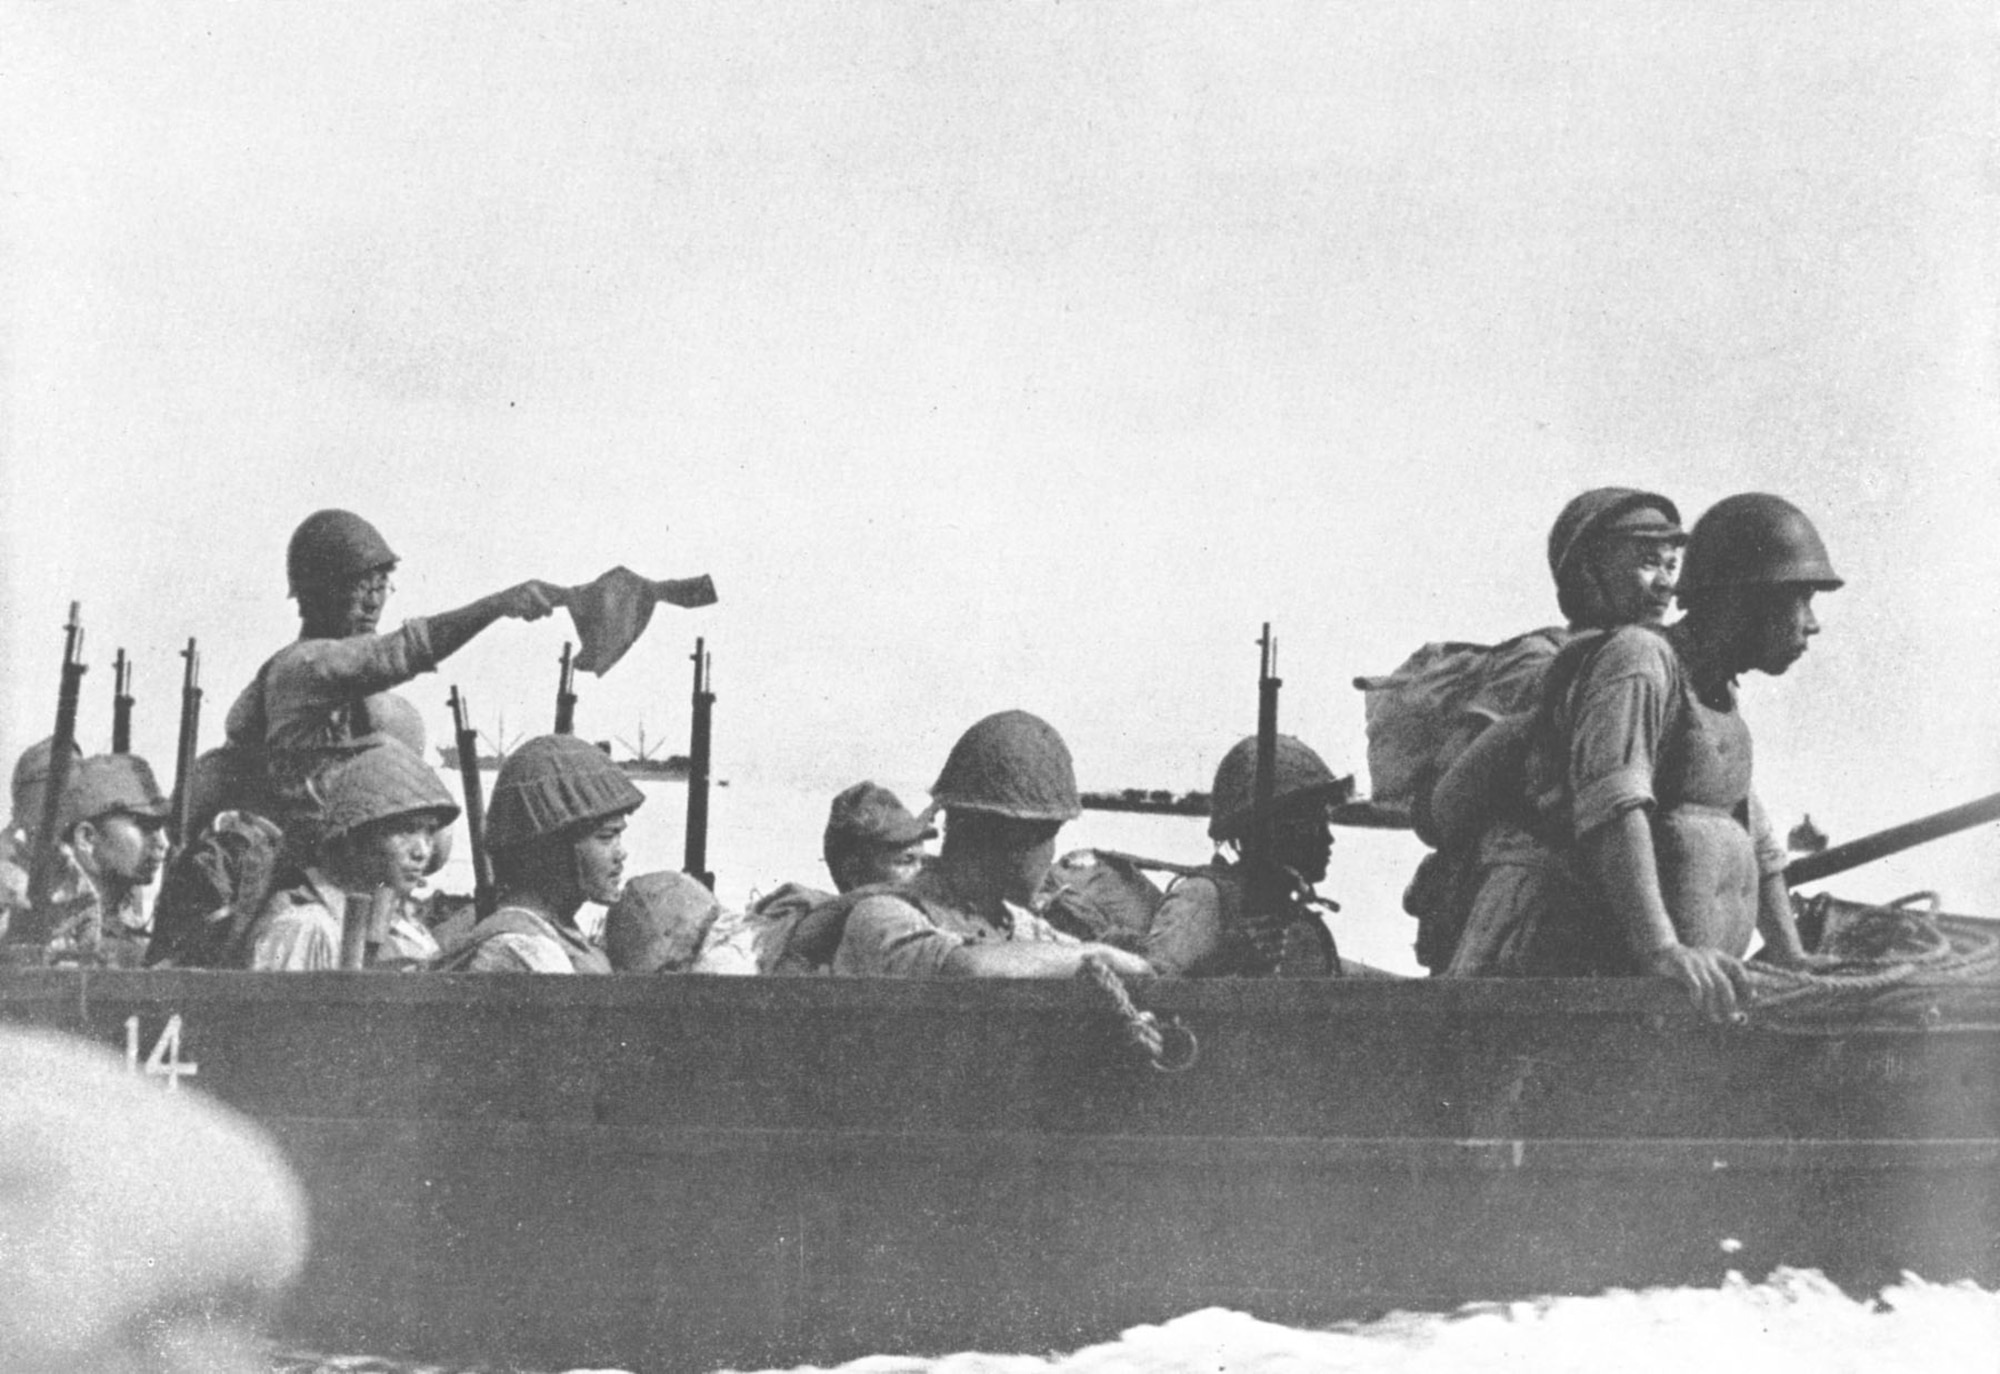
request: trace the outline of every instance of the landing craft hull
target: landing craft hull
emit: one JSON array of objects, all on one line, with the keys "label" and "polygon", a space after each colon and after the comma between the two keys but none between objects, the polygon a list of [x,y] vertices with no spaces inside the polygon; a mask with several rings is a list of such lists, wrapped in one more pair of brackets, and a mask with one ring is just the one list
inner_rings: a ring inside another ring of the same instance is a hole
[{"label": "landing craft hull", "polygon": [[1647,983],[1227,982],[1151,986],[1140,999],[1197,1031],[1201,1057],[1189,1072],[1165,1075],[1134,1061],[1096,988],[1078,984],[23,971],[0,980],[0,1014],[127,1046],[162,1076],[192,1062],[197,1085],[267,1124],[295,1162],[314,1201],[314,1254],[285,1334],[320,1347],[452,1359],[664,1370],[833,1362],[873,1351],[1065,1348],[1210,1304],[1300,1324],[1513,1296],[1716,1279],[1801,1264],[1865,1287],[1910,1269],[1932,1279],[2000,1280],[2000,1026],[1796,1035],[1696,1022],[1672,989]]}]

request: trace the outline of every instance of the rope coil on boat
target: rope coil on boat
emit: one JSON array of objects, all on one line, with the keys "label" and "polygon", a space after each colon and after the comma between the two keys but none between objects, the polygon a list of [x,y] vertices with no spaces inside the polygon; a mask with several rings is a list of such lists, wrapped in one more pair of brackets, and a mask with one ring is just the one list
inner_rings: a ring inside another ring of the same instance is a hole
[{"label": "rope coil on boat", "polygon": [[1155,1013],[1139,1009],[1116,972],[1102,958],[1088,954],[1082,961],[1080,974],[1102,992],[1111,1009],[1121,1020],[1127,1042],[1142,1054],[1157,1072],[1178,1073],[1192,1067],[1199,1055],[1199,1043],[1194,1031],[1173,1017],[1163,1022]]},{"label": "rope coil on boat", "polygon": [[[1937,894],[1919,891],[1889,903],[1856,909],[1824,893],[1804,900],[1802,916],[1835,932],[1823,953],[1833,956],[1832,964],[1811,970],[1747,964],[1757,998],[1749,1011],[1752,1021],[1775,1030],[1809,1034],[1851,1030],[1860,1024],[1926,1027],[2000,1022],[2000,935],[1939,915]],[[1851,910],[1836,926],[1830,919],[1842,906]]]}]

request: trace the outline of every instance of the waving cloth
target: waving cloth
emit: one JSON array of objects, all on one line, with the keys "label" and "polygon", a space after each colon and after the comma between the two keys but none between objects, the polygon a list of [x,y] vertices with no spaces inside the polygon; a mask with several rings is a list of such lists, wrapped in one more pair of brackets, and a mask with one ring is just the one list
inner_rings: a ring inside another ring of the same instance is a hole
[{"label": "waving cloth", "polygon": [[588,584],[570,588],[565,600],[582,645],[574,666],[601,676],[622,658],[648,625],[655,603],[663,601],[689,610],[714,604],[718,600],[712,581],[707,575],[687,579],[649,580],[619,565]]}]

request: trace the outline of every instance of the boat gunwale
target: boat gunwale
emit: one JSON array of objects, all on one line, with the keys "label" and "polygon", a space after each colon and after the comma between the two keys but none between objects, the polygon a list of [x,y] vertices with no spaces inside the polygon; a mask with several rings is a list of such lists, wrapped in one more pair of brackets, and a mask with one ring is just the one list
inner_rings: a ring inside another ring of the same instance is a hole
[{"label": "boat gunwale", "polygon": [[[972,1167],[999,1168],[1084,1162],[1095,1168],[1144,1169],[1218,1165],[1293,1169],[1386,1168],[1397,1171],[1664,1172],[1706,1175],[1725,1170],[1790,1172],[1805,1168],[1871,1172],[1989,1170],[2000,1166],[2000,1137],[1835,1138],[1829,1137],[1584,1136],[1254,1135],[1028,1130],[899,1131],[798,1127],[664,1126],[554,1120],[398,1118],[400,1124],[428,1136],[469,1132],[496,1146],[549,1152],[559,1158],[585,1145],[634,1159],[722,1156],[740,1161],[800,1159],[824,1166],[864,1160],[875,1164],[953,1159]],[[373,1140],[383,1127],[383,1118],[286,1114],[266,1119],[280,1131],[306,1133],[325,1145],[336,1132]]]},{"label": "boat gunwale", "polygon": [[[1076,979],[987,980],[737,976],[695,974],[552,977],[396,972],[265,972],[195,969],[16,968],[0,971],[0,1004],[59,1003],[87,1010],[91,1001],[207,1004],[268,1003],[661,1009],[809,1013],[823,1011],[939,1013],[984,1016],[1080,1009],[1102,995]],[[1660,1030],[1672,1025],[1717,1035],[1772,1034],[1994,1034],[2000,1027],[1978,1022],[1909,1026],[1861,1021],[1852,1028],[1706,1024],[1678,988],[1662,980],[1638,978],[1508,979],[1243,979],[1133,981],[1129,986],[1139,1006],[1165,1016],[1186,1016],[1198,1032],[1201,1017],[1222,1017],[1237,1023],[1308,1016],[1334,1021],[1391,1016],[1410,1019],[1573,1018],[1643,1019]]]}]

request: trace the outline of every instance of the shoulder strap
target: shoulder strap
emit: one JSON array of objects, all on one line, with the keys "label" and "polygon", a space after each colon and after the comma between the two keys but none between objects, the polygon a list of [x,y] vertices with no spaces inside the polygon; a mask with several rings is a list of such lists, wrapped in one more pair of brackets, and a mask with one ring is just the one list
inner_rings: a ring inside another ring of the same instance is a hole
[{"label": "shoulder strap", "polygon": [[845,924],[854,907],[862,900],[875,895],[892,895],[924,911],[924,900],[905,885],[892,883],[866,885],[831,897],[813,906],[795,918],[769,971],[788,974],[819,972],[829,967],[844,935]]},{"label": "shoulder strap", "polygon": [[[1584,633],[1561,649],[1552,663],[1543,684],[1537,708],[1537,726],[1552,725],[1559,709],[1591,671],[1617,630],[1592,630]],[[1686,676],[1680,669],[1678,657],[1660,627],[1646,625],[1620,628],[1638,629],[1657,635],[1668,644],[1677,684],[1676,697]]]},{"label": "shoulder strap", "polygon": [[430,966],[437,972],[463,972],[470,964],[478,949],[488,941],[496,937],[509,934],[540,937],[544,934],[539,920],[530,913],[518,908],[502,907],[478,923],[463,943],[441,954]]},{"label": "shoulder strap", "polygon": [[262,663],[253,678],[251,698],[254,704],[254,728],[252,732],[255,747],[261,750],[268,742],[269,714],[267,702],[268,682],[277,654],[273,654]]},{"label": "shoulder strap", "polygon": [[1610,636],[1610,631],[1592,630],[1581,634],[1560,649],[1543,678],[1535,711],[1537,730],[1546,727],[1552,731],[1561,706],[1576,684],[1583,679]]},{"label": "shoulder strap", "polygon": [[1091,852],[1103,858],[1129,865],[1135,868],[1171,873],[1177,876],[1212,876],[1214,869],[1212,864],[1192,865],[1173,861],[1161,860],[1110,849],[1093,848]]}]

